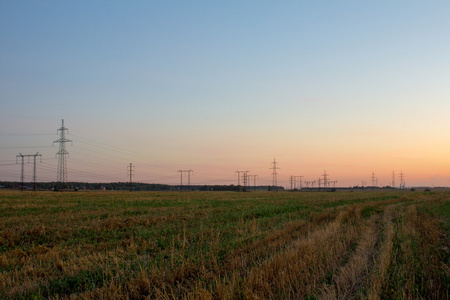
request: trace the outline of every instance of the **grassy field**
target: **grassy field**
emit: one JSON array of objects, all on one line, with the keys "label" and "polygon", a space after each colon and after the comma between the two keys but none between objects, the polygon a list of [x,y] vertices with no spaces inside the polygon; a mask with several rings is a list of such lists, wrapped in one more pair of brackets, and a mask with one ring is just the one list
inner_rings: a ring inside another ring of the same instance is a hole
[{"label": "grassy field", "polygon": [[383,298],[406,299],[415,298],[448,299],[450,282],[449,226],[450,210],[450,192],[381,191],[321,193],[263,192],[240,193],[226,192],[34,192],[0,191],[0,298],[102,298],[223,299],[264,299]]}]

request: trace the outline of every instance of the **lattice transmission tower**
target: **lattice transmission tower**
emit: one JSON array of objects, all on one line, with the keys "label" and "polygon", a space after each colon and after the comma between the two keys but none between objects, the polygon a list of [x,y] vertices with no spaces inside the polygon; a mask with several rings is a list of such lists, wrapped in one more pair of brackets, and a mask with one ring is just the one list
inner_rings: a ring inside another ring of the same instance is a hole
[{"label": "lattice transmission tower", "polygon": [[399,175],[400,179],[400,189],[406,189],[406,185],[404,173],[402,172],[401,171]]},{"label": "lattice transmission tower", "polygon": [[183,173],[188,173],[188,187],[190,187],[190,176],[191,172],[192,172],[194,171],[190,169],[188,170],[178,170],[177,173],[180,173],[180,187],[182,190],[183,184]]},{"label": "lattice transmission tower", "polygon": [[274,157],[274,161],[272,163],[272,168],[270,168],[272,171],[272,187],[276,189],[277,185],[277,178],[278,172],[277,174],[277,169],[281,169],[277,167],[277,163]]},{"label": "lattice transmission tower", "polygon": [[34,154],[23,155],[22,153],[18,153],[20,154],[16,156],[16,165],[17,163],[17,158],[21,157],[21,189],[23,192],[24,186],[24,157],[27,157],[29,163],[29,158],[32,157],[34,158],[33,171],[33,190],[36,190],[36,180],[37,176],[36,167],[36,158],[39,157],[41,158],[41,163],[42,161],[42,155],[37,152],[37,153],[33,155]]},{"label": "lattice transmission tower", "polygon": [[127,170],[129,177],[129,189],[131,193],[132,191],[132,178],[134,174],[135,170],[135,165],[134,167],[132,163],[130,163],[128,167],[127,165]]},{"label": "lattice transmission tower", "polygon": [[61,135],[59,139],[53,142],[53,144],[55,143],[59,143],[59,150],[56,154],[58,158],[57,177],[57,182],[62,183],[62,184],[66,183],[68,178],[67,165],[67,160],[66,158],[69,154],[66,149],[66,143],[70,142],[71,143],[73,142],[72,141],[68,139],[65,138],[65,133],[67,132],[68,134],[68,130],[64,125],[64,119],[62,119],[62,124],[60,128],[56,131]]},{"label": "lattice transmission tower", "polygon": [[247,175],[247,176],[249,179],[250,181],[252,177],[253,179],[253,186],[256,186],[256,179],[258,175]]}]

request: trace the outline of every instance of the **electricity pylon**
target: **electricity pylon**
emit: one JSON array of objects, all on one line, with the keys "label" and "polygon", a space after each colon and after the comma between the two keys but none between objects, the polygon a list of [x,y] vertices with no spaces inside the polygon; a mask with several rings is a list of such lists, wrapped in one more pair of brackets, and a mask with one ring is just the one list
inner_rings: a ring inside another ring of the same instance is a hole
[{"label": "electricity pylon", "polygon": [[270,168],[272,171],[273,180],[272,185],[274,189],[277,185],[277,176],[278,174],[276,170],[280,168],[277,167],[277,163],[274,157],[274,161],[272,163],[272,168]]},{"label": "electricity pylon", "polygon": [[[241,184],[241,182],[240,175],[241,173],[244,174],[245,177],[245,174],[249,172],[250,171],[236,171],[234,172],[238,174],[238,186],[242,185]],[[245,186],[245,181],[244,184]]]},{"label": "electricity pylon", "polygon": [[256,177],[259,175],[247,175],[247,176],[249,179],[250,181],[253,176],[253,186],[256,186]]},{"label": "electricity pylon", "polygon": [[405,179],[404,174],[402,171],[399,175],[400,177],[400,189],[405,189],[406,187]]},{"label": "electricity pylon", "polygon": [[56,131],[60,133],[60,138],[52,143],[59,143],[59,150],[56,154],[58,157],[57,181],[58,182],[64,185],[67,181],[68,176],[67,171],[67,162],[66,157],[69,153],[66,150],[66,145],[64,145],[68,142],[73,142],[70,140],[65,138],[65,134],[68,129],[64,127],[64,119],[62,119],[62,123],[61,127]]},{"label": "electricity pylon", "polygon": [[[33,190],[36,190],[36,173],[37,175],[36,168],[36,158],[38,157],[42,157],[42,155],[37,152],[36,154],[24,155],[20,153],[16,157],[16,164],[17,162],[17,158],[21,157],[21,189],[23,192],[24,186],[24,157],[26,157],[28,158],[28,162],[29,164],[29,159],[30,157],[34,157],[33,172]],[[42,163],[42,158],[41,161]]]},{"label": "electricity pylon", "polygon": [[328,179],[328,173],[327,175],[326,170],[324,170],[323,179],[324,188],[326,189],[327,188],[327,184],[329,184]]},{"label": "electricity pylon", "polygon": [[393,170],[392,175],[392,188],[395,188],[395,173]]},{"label": "electricity pylon", "polygon": [[247,187],[249,179],[248,177],[250,176],[247,174],[251,171],[244,171],[243,173],[243,177],[244,191],[246,187]]},{"label": "electricity pylon", "polygon": [[194,171],[192,170],[178,170],[177,173],[180,173],[180,189],[183,185],[183,173],[188,173],[188,186],[190,186],[190,173]]},{"label": "electricity pylon", "polygon": [[127,165],[127,169],[129,177],[129,187],[131,193],[132,191],[132,177],[134,174],[135,168],[131,162],[128,167]]}]

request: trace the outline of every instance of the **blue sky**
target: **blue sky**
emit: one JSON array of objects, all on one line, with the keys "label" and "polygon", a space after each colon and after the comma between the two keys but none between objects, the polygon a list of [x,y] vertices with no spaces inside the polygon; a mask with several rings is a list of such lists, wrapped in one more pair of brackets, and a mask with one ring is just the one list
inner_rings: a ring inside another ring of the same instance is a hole
[{"label": "blue sky", "polygon": [[74,145],[69,147],[69,180],[104,181],[126,181],[126,163],[135,162],[137,180],[148,182],[178,183],[176,169],[193,168],[197,183],[235,183],[234,170],[249,169],[260,176],[261,184],[270,183],[270,163],[275,156],[280,163],[280,182],[287,182],[290,175],[303,175],[315,180],[326,169],[343,185],[358,184],[373,172],[379,174],[380,182],[388,185],[392,171],[404,171],[412,185],[450,185],[450,161],[445,150],[450,146],[450,74],[450,25],[448,1],[179,1],[0,1],[0,165],[0,180],[17,180],[21,170],[13,163],[18,152],[42,151],[46,158],[42,180],[54,180],[55,148],[40,148],[57,139],[56,130],[64,118]]}]

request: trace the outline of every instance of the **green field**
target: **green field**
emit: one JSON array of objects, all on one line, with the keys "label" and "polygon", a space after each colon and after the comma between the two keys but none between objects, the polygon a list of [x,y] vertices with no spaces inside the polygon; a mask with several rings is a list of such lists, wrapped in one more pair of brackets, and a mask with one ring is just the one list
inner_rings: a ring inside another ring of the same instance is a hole
[{"label": "green field", "polygon": [[269,192],[236,193],[230,192],[35,192],[0,191],[0,298],[96,298],[231,299],[256,299],[387,298],[402,299],[415,298],[448,299],[450,282],[449,245],[450,192],[379,191],[321,193]]}]

